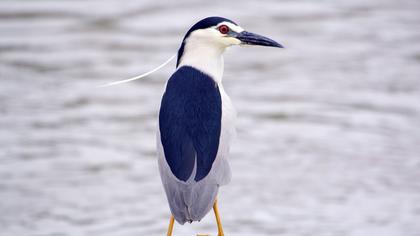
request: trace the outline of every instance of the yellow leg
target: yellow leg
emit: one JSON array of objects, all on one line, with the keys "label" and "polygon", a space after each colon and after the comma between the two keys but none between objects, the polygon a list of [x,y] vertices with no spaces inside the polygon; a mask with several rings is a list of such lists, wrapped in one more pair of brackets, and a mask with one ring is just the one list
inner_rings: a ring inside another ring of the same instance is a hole
[{"label": "yellow leg", "polygon": [[218,236],[224,236],[223,230],[219,214],[217,204],[217,198],[214,203],[213,208],[215,215],[217,223],[218,231]]},{"label": "yellow leg", "polygon": [[167,236],[172,236],[172,234],[174,223],[174,218],[171,214],[170,220],[169,227],[168,226]]}]

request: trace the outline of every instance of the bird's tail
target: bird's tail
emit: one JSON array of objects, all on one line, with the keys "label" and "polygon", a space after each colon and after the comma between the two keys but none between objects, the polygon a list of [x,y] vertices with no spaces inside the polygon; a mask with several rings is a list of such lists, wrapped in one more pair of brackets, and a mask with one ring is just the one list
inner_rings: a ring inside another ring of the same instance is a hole
[{"label": "bird's tail", "polygon": [[217,196],[219,186],[216,184],[205,184],[201,181],[190,186],[183,185],[185,187],[177,190],[181,190],[177,193],[171,194],[173,195],[170,200],[168,195],[168,197],[170,208],[173,216],[178,223],[183,224],[186,222],[200,221],[212,208]]}]

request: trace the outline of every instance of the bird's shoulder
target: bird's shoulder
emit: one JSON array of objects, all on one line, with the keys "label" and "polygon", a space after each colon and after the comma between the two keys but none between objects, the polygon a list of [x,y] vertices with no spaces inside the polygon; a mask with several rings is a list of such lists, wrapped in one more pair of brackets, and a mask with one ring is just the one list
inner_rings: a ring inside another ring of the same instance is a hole
[{"label": "bird's shoulder", "polygon": [[[181,116],[185,119],[200,119],[201,122],[205,122],[205,120],[214,119],[220,119],[217,115],[221,112],[222,102],[221,94],[217,83],[208,75],[190,66],[182,66],[172,75],[168,81],[162,100],[161,105],[160,113],[161,118],[165,116]],[[206,109],[199,109],[203,107]]]},{"label": "bird's shoulder", "polygon": [[169,79],[167,84],[167,88],[176,87],[180,87],[186,89],[190,88],[191,87],[206,87],[217,88],[218,86],[214,79],[212,77],[205,73],[191,66],[184,66],[186,65],[179,67],[172,75]]}]

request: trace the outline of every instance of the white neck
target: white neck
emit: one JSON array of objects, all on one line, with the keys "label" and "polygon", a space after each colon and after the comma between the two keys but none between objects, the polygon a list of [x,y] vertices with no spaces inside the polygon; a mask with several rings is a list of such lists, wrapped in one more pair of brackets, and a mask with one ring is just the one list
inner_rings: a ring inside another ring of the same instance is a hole
[{"label": "white neck", "polygon": [[185,65],[193,67],[201,71],[210,76],[219,84],[221,84],[222,80],[224,66],[223,53],[225,48],[215,44],[211,44],[197,40],[192,39],[187,41],[185,45],[183,54],[180,62],[178,68]]}]

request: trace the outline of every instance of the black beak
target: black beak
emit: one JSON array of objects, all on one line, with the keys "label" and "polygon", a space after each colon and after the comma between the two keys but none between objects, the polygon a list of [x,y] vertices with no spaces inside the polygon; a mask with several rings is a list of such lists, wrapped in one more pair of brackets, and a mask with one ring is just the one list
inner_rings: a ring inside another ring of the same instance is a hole
[{"label": "black beak", "polygon": [[234,36],[242,42],[242,44],[251,45],[256,45],[273,47],[284,48],[282,45],[271,39],[260,35],[245,31],[241,31],[243,32],[236,34],[238,35]]}]

